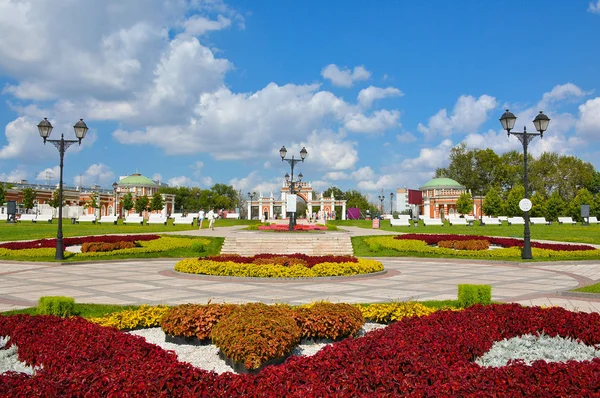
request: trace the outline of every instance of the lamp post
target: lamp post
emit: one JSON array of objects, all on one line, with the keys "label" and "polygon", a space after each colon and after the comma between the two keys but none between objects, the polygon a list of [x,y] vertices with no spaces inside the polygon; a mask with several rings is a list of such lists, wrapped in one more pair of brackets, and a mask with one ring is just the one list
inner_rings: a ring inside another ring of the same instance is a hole
[{"label": "lamp post", "polygon": [[40,136],[43,138],[44,143],[49,142],[55,146],[59,152],[60,156],[59,202],[58,227],[56,242],[56,249],[55,260],[64,260],[63,244],[62,221],[63,197],[63,165],[64,153],[72,144],[77,143],[80,145],[88,130],[88,128],[82,118],[73,126],[77,140],[65,140],[62,133],[60,140],[49,140],[48,138],[50,135],[53,127],[46,117],[37,125]]},{"label": "lamp post", "polygon": [[383,188],[382,190],[382,194],[378,196],[378,198],[380,201],[380,215],[383,215],[384,210],[383,207],[383,203],[385,199],[385,197],[383,193]]},{"label": "lamp post", "polygon": [[393,200],[394,194],[392,191],[390,194],[390,215],[393,215]]},{"label": "lamp post", "polygon": [[113,212],[113,216],[116,216],[117,214],[117,205],[118,207],[117,200],[117,190],[118,184],[117,182],[113,182],[112,186],[114,194]]},{"label": "lamp post", "polygon": [[522,253],[522,259],[532,259],[531,245],[530,240],[529,211],[531,208],[531,201],[529,200],[528,181],[528,155],[527,151],[529,142],[538,135],[543,139],[543,133],[547,130],[550,120],[541,110],[533,121],[537,133],[528,133],[525,126],[523,132],[510,132],[514,127],[517,117],[507,109],[500,119],[502,126],[507,132],[509,136],[515,134],[522,144],[524,155],[524,199],[519,203],[520,207],[524,212],[524,241]]},{"label": "lamp post", "polygon": [[253,193],[248,192],[247,195],[249,196],[250,200],[249,216],[249,220],[252,220],[252,203],[253,199],[257,196],[256,192],[251,192]]},{"label": "lamp post", "polygon": [[[291,159],[286,159],[287,149],[283,145],[279,152],[281,157],[282,161],[286,161],[290,164],[291,168],[291,177],[286,173],[285,177],[286,183],[289,182],[290,186],[290,194],[294,195],[296,192],[294,188],[295,181],[294,180],[294,168],[295,164],[299,163],[304,161],[308,153],[304,146],[300,152],[300,159],[295,159],[293,155]],[[295,217],[296,211],[290,213],[289,230],[293,230],[295,223]],[[298,176],[298,181],[301,182],[302,178],[302,172]]]}]

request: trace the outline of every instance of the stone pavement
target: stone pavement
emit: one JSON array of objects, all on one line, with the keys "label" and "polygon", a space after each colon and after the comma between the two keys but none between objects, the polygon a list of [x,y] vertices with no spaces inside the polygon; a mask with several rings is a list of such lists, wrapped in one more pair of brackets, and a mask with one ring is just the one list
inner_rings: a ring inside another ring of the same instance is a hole
[{"label": "stone pavement", "polygon": [[[303,303],[324,299],[334,302],[377,302],[395,300],[457,299],[457,285],[461,283],[490,284],[494,300],[532,305],[559,306],[572,310],[600,313],[600,299],[565,295],[568,290],[600,281],[600,261],[536,263],[527,264],[489,261],[417,258],[378,258],[384,265],[386,272],[379,275],[336,278],[270,280],[251,278],[212,277],[174,273],[173,268],[178,259],[153,259],[60,264],[42,263],[0,262],[0,311],[35,306],[39,297],[50,295],[62,295],[74,297],[77,302],[127,304],[166,304],[220,302],[240,303],[249,301]],[[201,236],[227,236],[237,234],[240,226],[214,230],[188,231],[184,233]],[[349,235],[387,234],[391,232],[347,227]],[[289,235],[292,245],[294,235]]]}]

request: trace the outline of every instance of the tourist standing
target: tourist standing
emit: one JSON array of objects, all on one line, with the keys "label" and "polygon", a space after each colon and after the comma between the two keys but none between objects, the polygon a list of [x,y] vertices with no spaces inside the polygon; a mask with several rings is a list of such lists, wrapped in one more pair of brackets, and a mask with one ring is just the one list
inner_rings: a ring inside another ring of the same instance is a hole
[{"label": "tourist standing", "polygon": [[200,209],[198,213],[198,225],[200,230],[202,227],[203,221],[205,217],[205,213],[203,209]]},{"label": "tourist standing", "polygon": [[216,215],[213,208],[208,212],[207,216],[209,223],[209,228],[214,231],[214,223],[216,216]]}]

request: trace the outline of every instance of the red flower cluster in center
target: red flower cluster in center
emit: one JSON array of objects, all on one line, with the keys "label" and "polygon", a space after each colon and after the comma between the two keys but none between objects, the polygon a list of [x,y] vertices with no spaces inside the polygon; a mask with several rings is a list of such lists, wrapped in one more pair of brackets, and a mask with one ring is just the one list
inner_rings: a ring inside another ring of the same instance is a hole
[{"label": "red flower cluster in center", "polygon": [[291,254],[287,255],[262,253],[252,256],[226,255],[210,256],[200,259],[222,262],[229,262],[249,264],[254,263],[280,263],[280,260],[292,260],[297,259],[308,268],[311,268],[317,264],[329,262],[334,263],[345,263],[350,262],[357,263],[358,259],[353,256],[336,256],[332,255],[318,256],[313,256],[300,253]]},{"label": "red flower cluster in center", "polygon": [[[110,236],[101,235],[99,236],[73,237],[63,238],[63,247],[66,248],[67,246],[80,245],[84,243],[97,242],[112,243],[125,241],[123,242],[147,241],[159,239],[160,235],[132,235],[120,236],[118,235]],[[3,248],[13,250],[27,249],[50,248],[56,247],[56,238],[51,239],[45,239],[30,241],[7,242],[7,243],[0,244],[0,248]]]},{"label": "red flower cluster in center", "polygon": [[267,367],[256,375],[217,374],[196,369],[188,364],[178,362],[175,355],[145,342],[142,338],[92,324],[80,318],[63,319],[49,316],[0,316],[0,336],[10,336],[10,344],[17,344],[19,358],[29,364],[41,367],[33,377],[12,373],[0,375],[0,396],[26,396],[66,397],[81,396],[203,396],[234,397],[239,396],[286,397],[424,396],[439,397],[597,396],[600,391],[600,358],[581,362],[551,363],[536,361],[530,366],[518,361],[500,368],[484,368],[473,361],[489,350],[495,342],[526,334],[544,333],[550,336],[572,337],[588,345],[600,344],[600,314],[570,312],[560,308],[529,308],[513,305],[474,306],[462,311],[440,311],[428,316],[406,318],[386,328],[371,332],[359,339],[350,338],[324,348],[313,357],[291,357],[283,365]]},{"label": "red flower cluster in center", "polygon": [[[294,226],[294,231],[316,231],[327,230],[327,227],[320,225],[312,225],[298,224]],[[282,232],[289,231],[289,225],[281,224],[273,224],[266,226],[258,226],[258,230],[278,231]]]},{"label": "red flower cluster in center", "polygon": [[[441,241],[445,241],[450,240],[455,241],[478,240],[485,240],[490,242],[490,244],[505,247],[523,247],[523,240],[514,238],[492,237],[488,236],[466,235],[438,234],[403,234],[395,236],[395,239],[402,240],[420,240],[424,241],[429,245],[436,245]],[[596,250],[596,248],[588,245],[572,244],[546,243],[531,241],[531,247],[545,249],[560,251],[562,251]]]}]

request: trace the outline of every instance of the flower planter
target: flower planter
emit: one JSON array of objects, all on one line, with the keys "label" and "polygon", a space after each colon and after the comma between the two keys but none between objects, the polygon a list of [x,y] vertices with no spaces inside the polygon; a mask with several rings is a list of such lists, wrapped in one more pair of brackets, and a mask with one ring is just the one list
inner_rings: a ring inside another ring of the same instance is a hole
[{"label": "flower planter", "polygon": [[263,369],[268,366],[275,365],[279,365],[285,362],[285,361],[291,354],[285,355],[287,356],[272,359],[266,362],[258,368],[254,369],[249,369],[245,366],[243,362],[237,362],[232,359],[228,357],[220,350],[219,350],[218,354],[221,359],[224,360],[227,365],[234,369],[234,371],[238,373],[249,374],[257,374]]},{"label": "flower planter", "polygon": [[196,336],[172,336],[165,333],[165,342],[181,345],[203,346],[207,345],[212,344],[212,340],[208,339],[199,340]]}]

